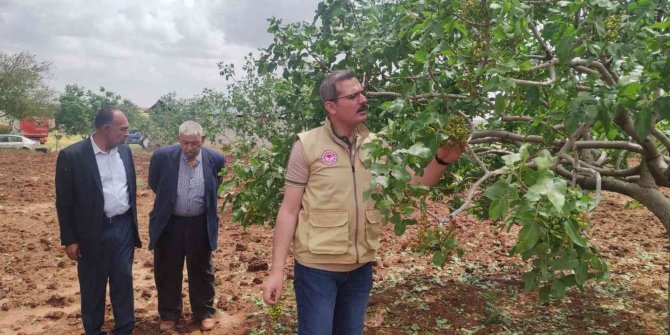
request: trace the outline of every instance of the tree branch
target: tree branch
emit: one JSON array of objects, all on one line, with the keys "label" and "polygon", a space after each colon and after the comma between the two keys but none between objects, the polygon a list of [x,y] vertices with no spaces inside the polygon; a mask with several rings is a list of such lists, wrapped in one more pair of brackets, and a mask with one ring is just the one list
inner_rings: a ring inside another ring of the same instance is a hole
[{"label": "tree branch", "polygon": [[450,213],[448,217],[448,221],[451,222],[454,220],[455,216],[467,209],[471,204],[474,196],[484,182],[490,178],[494,176],[502,174],[506,172],[508,168],[505,167],[492,171],[486,173],[470,187],[465,200],[463,204],[457,209]]},{"label": "tree branch", "polygon": [[511,78],[517,85],[534,86],[550,86],[556,82],[556,74],[555,70],[554,61],[552,61],[542,64],[536,66],[529,69],[528,71],[532,71],[548,67],[550,74],[550,78],[544,81],[535,81]]},{"label": "tree branch", "polygon": [[[476,144],[481,142],[477,142],[478,139],[491,138],[497,138],[501,140],[515,141],[520,142],[526,142],[543,143],[545,142],[543,137],[538,135],[521,135],[514,133],[502,130],[486,130],[484,131],[473,132],[472,137],[471,144]],[[553,141],[551,145],[560,145],[563,143],[559,141]],[[487,141],[480,143],[486,143]]]},{"label": "tree branch", "polygon": [[587,74],[592,75],[599,74],[599,72],[595,70],[586,67],[584,66],[579,65],[571,67],[574,69],[578,72]]},{"label": "tree branch", "polygon": [[577,141],[575,144],[576,148],[581,149],[616,149],[625,150],[642,154],[644,154],[644,149],[640,145],[633,143],[625,141]]},{"label": "tree branch", "polygon": [[528,22],[528,26],[529,26],[533,35],[542,48],[545,52],[546,56],[547,61],[548,60],[552,59],[553,55],[552,51],[551,50],[546,43],[542,38],[539,33],[536,26],[534,24],[530,19],[531,18],[527,17]]},{"label": "tree branch", "polygon": [[468,153],[482,170],[486,173],[490,172],[489,171],[487,167],[483,162],[473,150],[470,146],[467,146],[466,149]]},{"label": "tree branch", "polygon": [[654,126],[652,126],[651,129],[651,134],[658,140],[659,140],[668,151],[670,151],[670,140],[666,135],[661,132]]},{"label": "tree branch", "polygon": [[615,123],[640,145],[643,149],[644,160],[651,174],[655,179],[657,184],[665,186],[670,185],[668,174],[668,165],[658,151],[650,135],[643,139],[638,136],[628,111],[622,109],[617,112],[614,118]]},{"label": "tree branch", "polygon": [[640,165],[625,169],[614,169],[597,167],[590,164],[582,160],[575,162],[575,158],[564,153],[563,153],[558,157],[561,159],[560,163],[566,163],[570,164],[577,169],[581,167],[591,169],[597,172],[603,176],[616,177],[626,177],[640,174],[641,169]]},{"label": "tree branch", "polygon": [[599,174],[596,170],[589,168],[578,168],[576,169],[580,172],[588,172],[592,173],[595,177],[596,178],[595,189],[596,192],[595,197],[595,202],[593,206],[589,209],[589,212],[593,212],[597,207],[599,204],[601,200],[602,179],[600,173]]},{"label": "tree branch", "polygon": [[[510,122],[536,122],[538,121],[529,116],[524,116],[506,115],[502,115],[501,117],[501,121]],[[539,123],[543,124],[548,127],[556,131],[560,131],[559,130],[556,126],[552,125],[545,121],[540,120]]]},{"label": "tree branch", "polygon": [[[437,93],[428,93],[424,94],[412,96],[407,96],[408,99],[413,100],[417,100],[429,98],[434,98],[457,99],[472,99],[466,95],[455,94]],[[400,93],[393,92],[375,91],[371,91],[366,93],[367,96],[381,97],[404,98]]]},{"label": "tree branch", "polygon": [[506,155],[513,154],[513,152],[504,150],[493,149],[484,147],[479,147],[474,149],[475,152],[479,155],[493,154],[500,155]]},{"label": "tree branch", "polygon": [[[637,200],[638,192],[645,192],[649,189],[644,189],[636,184],[618,180],[610,177],[606,177],[601,179],[601,189],[626,195]],[[577,183],[582,187],[586,189],[595,190],[597,186],[597,182],[596,178],[582,175],[577,175]],[[557,166],[554,170],[557,174],[567,179],[571,179],[573,174],[561,166]]]},{"label": "tree branch", "polygon": [[574,86],[577,91],[588,92],[592,91],[591,90],[589,87],[581,85],[581,84],[578,79],[574,74],[572,74],[570,75],[573,82]]},{"label": "tree branch", "polygon": [[606,160],[608,156],[607,151],[602,151],[598,159],[596,160],[595,165],[596,166],[601,166]]},{"label": "tree branch", "polygon": [[616,84],[616,81],[612,75],[602,63],[597,61],[589,61],[578,58],[570,60],[569,65],[572,67],[582,66],[595,68],[597,70],[607,83],[608,85],[613,86]]}]

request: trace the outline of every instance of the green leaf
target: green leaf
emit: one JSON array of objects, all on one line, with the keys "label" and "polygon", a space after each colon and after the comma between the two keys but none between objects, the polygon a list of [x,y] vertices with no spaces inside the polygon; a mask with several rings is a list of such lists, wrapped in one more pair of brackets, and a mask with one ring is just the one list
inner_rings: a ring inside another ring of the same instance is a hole
[{"label": "green leaf", "polygon": [[639,111],[635,117],[634,125],[636,133],[641,139],[645,139],[649,134],[651,130],[653,113],[650,109],[644,109]]},{"label": "green leaf", "polygon": [[509,200],[506,198],[501,198],[494,200],[492,200],[489,206],[489,210],[488,212],[490,220],[497,220],[504,217],[507,212],[509,208]]},{"label": "green leaf", "polygon": [[518,241],[516,245],[518,252],[523,252],[532,249],[538,242],[540,237],[540,233],[539,224],[535,223],[524,226],[519,232],[518,235]]},{"label": "green leaf", "polygon": [[551,290],[551,286],[546,285],[541,287],[538,293],[539,293],[539,300],[543,302],[549,301],[549,297]]},{"label": "green leaf", "polygon": [[543,171],[548,170],[551,165],[552,165],[553,161],[551,155],[548,150],[543,150],[538,156],[533,159],[533,161],[537,166],[538,170]]},{"label": "green leaf", "polygon": [[498,94],[495,99],[495,111],[497,114],[501,114],[503,113],[506,106],[506,99],[504,95],[500,94]]},{"label": "green leaf", "polygon": [[554,207],[559,213],[562,212],[565,201],[565,193],[567,189],[567,183],[565,180],[561,179],[552,182],[550,187],[548,187],[547,192],[547,196],[549,200],[554,206]]},{"label": "green leaf", "polygon": [[664,30],[670,27],[670,18],[666,18],[665,21],[655,23],[650,26],[651,28],[656,29]]},{"label": "green leaf", "polygon": [[524,284],[524,291],[527,292],[537,289],[539,282],[537,274],[537,272],[533,270],[531,271],[525,272],[523,276]]},{"label": "green leaf", "polygon": [[555,261],[554,265],[554,269],[557,270],[571,270],[575,268],[576,268],[579,263],[579,261],[575,252],[569,252],[565,254],[560,258]]},{"label": "green leaf", "polygon": [[445,258],[443,253],[441,252],[435,252],[432,259],[433,264],[438,267],[442,267],[445,261]]},{"label": "green leaf", "polygon": [[532,185],[536,183],[538,179],[540,174],[536,171],[532,169],[525,167],[524,167],[520,169],[520,174],[522,178],[522,181],[527,185]]},{"label": "green leaf", "polygon": [[411,179],[411,175],[406,169],[404,166],[398,165],[392,170],[391,175],[395,178],[402,182],[406,182],[410,180]]},{"label": "green leaf", "polygon": [[510,184],[503,180],[500,180],[495,183],[487,188],[483,195],[492,200],[496,200],[498,199],[510,197],[512,195],[516,196],[513,198],[518,198],[518,194],[516,190],[512,188]]},{"label": "green leaf", "polygon": [[556,179],[549,177],[546,177],[539,179],[537,183],[529,187],[525,197],[531,201],[538,201],[538,195],[546,195],[554,207],[559,213],[562,212],[565,201],[565,193],[567,189],[567,182],[562,179]]},{"label": "green leaf", "polygon": [[401,236],[405,233],[406,227],[405,223],[403,222],[399,222],[394,225],[394,231],[396,235],[397,236]]},{"label": "green leaf", "polygon": [[566,233],[573,243],[579,246],[583,247],[587,247],[588,245],[586,241],[580,236],[575,225],[572,221],[573,220],[564,220],[563,223],[564,228]]},{"label": "green leaf", "polygon": [[426,147],[425,147],[423,143],[419,142],[411,146],[407,151],[410,155],[416,156],[425,159],[430,157],[431,155],[431,150]]},{"label": "green leaf", "polygon": [[562,61],[567,61],[574,46],[576,39],[574,35],[570,34],[563,37],[559,42],[556,47],[557,51],[556,56],[557,54],[558,59]]},{"label": "green leaf", "polygon": [[625,99],[632,100],[634,101],[638,99],[639,93],[640,90],[642,86],[639,82],[632,82],[620,88],[619,93],[619,97]]},{"label": "green leaf", "polygon": [[455,28],[464,36],[468,36],[469,34],[469,30],[459,21],[455,21],[454,24],[454,28]]},{"label": "green leaf", "polygon": [[513,166],[516,162],[520,161],[521,157],[520,154],[516,153],[512,153],[514,154],[509,154],[502,157],[503,161],[504,161],[506,166]]},{"label": "green leaf", "polygon": [[374,183],[378,185],[380,185],[384,188],[387,188],[389,184],[389,180],[388,176],[382,175],[380,176],[376,176],[374,179]]},{"label": "green leaf", "polygon": [[583,285],[588,278],[588,265],[586,262],[582,261],[578,263],[578,267],[577,265],[574,270],[575,272],[575,280],[577,284],[582,285]]},{"label": "green leaf", "polygon": [[666,120],[670,120],[670,96],[663,96],[665,97],[660,97],[655,100],[652,104],[652,106],[653,110]]},{"label": "green leaf", "polygon": [[552,283],[551,290],[551,296],[555,298],[562,298],[565,296],[566,288],[565,284],[560,280],[558,279],[554,279]]}]

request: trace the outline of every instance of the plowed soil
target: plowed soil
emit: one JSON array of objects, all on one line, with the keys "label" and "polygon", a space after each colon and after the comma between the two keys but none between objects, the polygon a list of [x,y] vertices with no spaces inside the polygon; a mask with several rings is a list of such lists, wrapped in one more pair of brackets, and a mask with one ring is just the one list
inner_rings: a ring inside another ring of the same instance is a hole
[{"label": "plowed soil", "polygon": [[[442,269],[432,267],[430,256],[416,255],[411,248],[417,232],[411,227],[403,237],[396,237],[389,225],[384,228],[382,249],[374,266],[375,283],[366,320],[365,334],[667,334],[668,238],[665,229],[649,211],[621,195],[606,193],[600,207],[594,214],[591,240],[599,249],[609,264],[612,280],[606,283],[589,283],[583,293],[572,289],[564,300],[541,304],[536,293],[524,293],[521,275],[528,266],[517,257],[509,257],[508,252],[515,242],[515,231],[507,233],[491,222],[462,217],[455,222],[454,228],[465,253],[462,257],[455,257]],[[79,291],[75,263],[67,258],[60,243],[55,207],[54,172],[56,154],[0,151],[0,334],[82,334]],[[295,304],[290,282],[292,267],[286,270],[288,277],[279,320],[273,323],[260,297],[260,290],[271,256],[271,227],[244,228],[230,221],[229,210],[221,213],[219,249],[215,251],[217,326],[210,334],[295,334]],[[159,334],[155,286],[152,270],[153,254],[145,248],[148,243],[148,215],[155,197],[146,184],[150,153],[138,151],[135,156],[137,174],[140,233],[145,247],[136,251],[134,262],[135,305],[137,322],[135,334]],[[174,333],[197,334],[201,331],[189,321],[186,279],[184,289],[185,316]],[[443,216],[449,210],[442,204],[435,204],[429,210]],[[110,330],[113,325],[112,313],[108,307],[105,327]]]}]

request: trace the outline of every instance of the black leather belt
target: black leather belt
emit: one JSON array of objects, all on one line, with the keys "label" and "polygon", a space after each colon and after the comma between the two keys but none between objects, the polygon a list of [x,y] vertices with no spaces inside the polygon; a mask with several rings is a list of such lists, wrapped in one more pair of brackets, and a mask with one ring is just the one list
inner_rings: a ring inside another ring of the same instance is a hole
[{"label": "black leather belt", "polygon": [[109,217],[105,215],[104,214],[105,222],[110,223],[118,222],[120,220],[124,218],[130,214],[131,213],[131,209],[130,209],[125,212],[125,213],[110,217]]}]

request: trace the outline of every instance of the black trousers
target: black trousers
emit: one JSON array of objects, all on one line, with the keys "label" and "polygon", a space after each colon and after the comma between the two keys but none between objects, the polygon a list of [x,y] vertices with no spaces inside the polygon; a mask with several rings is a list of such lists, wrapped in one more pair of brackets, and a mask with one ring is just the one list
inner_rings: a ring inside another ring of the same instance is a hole
[{"label": "black trousers", "polygon": [[159,238],[154,253],[154,274],[158,295],[158,311],[162,320],[179,320],[182,315],[183,306],[182,297],[182,278],[184,259],[186,260],[188,278],[189,298],[193,319],[200,320],[213,316],[215,312],[213,306],[215,290],[214,275],[212,263],[212,252],[208,243],[206,215],[188,218],[172,216],[165,229]]},{"label": "black trousers", "polygon": [[135,322],[132,266],[135,242],[131,210],[124,214],[105,220],[99,246],[97,251],[81,249],[81,257],[78,262],[78,276],[80,285],[82,321],[86,335],[106,334],[101,330],[104,320],[106,292],[106,286],[109,281],[110,296],[115,322],[114,334],[132,334]]}]

